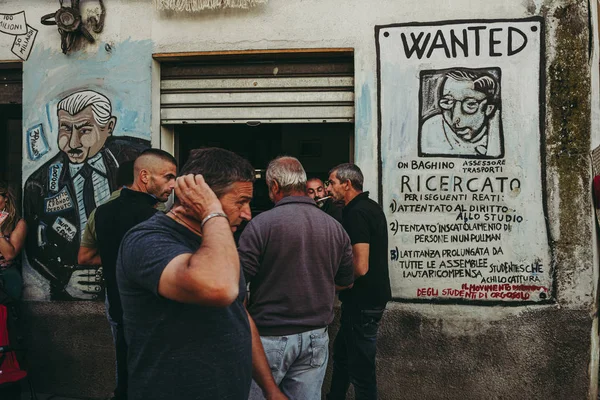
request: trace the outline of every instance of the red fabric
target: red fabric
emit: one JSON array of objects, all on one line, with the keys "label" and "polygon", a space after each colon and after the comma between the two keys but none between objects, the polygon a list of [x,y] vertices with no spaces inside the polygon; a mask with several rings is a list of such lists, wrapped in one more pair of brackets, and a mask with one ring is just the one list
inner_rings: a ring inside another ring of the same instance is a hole
[{"label": "red fabric", "polygon": [[600,209],[600,175],[598,175],[593,178],[592,190],[593,188],[593,198],[594,204],[596,209]]},{"label": "red fabric", "polygon": [[[15,355],[12,351],[6,353],[4,360],[0,366],[0,385],[7,383],[16,382],[26,377],[27,373],[25,371],[21,370]],[[6,308],[4,305],[0,305],[0,346],[10,345],[7,327],[7,321],[8,313]],[[0,352],[0,356],[4,355]]]}]

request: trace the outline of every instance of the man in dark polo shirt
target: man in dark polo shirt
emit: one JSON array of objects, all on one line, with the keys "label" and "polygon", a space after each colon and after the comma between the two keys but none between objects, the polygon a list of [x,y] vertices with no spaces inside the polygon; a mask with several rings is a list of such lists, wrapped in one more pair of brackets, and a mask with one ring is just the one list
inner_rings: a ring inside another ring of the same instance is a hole
[{"label": "man in dark polo shirt", "polygon": [[[241,236],[238,249],[243,270],[250,287],[248,309],[256,324],[276,383],[290,399],[321,400],[321,388],[327,365],[328,355],[328,340],[327,326],[333,321],[333,308],[336,286],[340,289],[350,286],[353,281],[352,254],[350,240],[341,225],[330,216],[320,211],[313,200],[306,195],[306,174],[300,162],[292,157],[280,157],[270,162],[265,175],[270,197],[275,204],[274,208],[259,215],[248,224]],[[249,398],[253,400],[264,398],[254,383]]]},{"label": "man in dark polo shirt", "polygon": [[355,164],[341,164],[331,170],[329,176],[329,190],[336,200],[343,200],[345,204],[343,211],[343,225],[349,235],[352,245],[355,282],[352,288],[339,294],[342,305],[341,325],[333,347],[334,365],[331,388],[327,398],[331,400],[345,399],[347,390],[351,382],[354,386],[356,400],[377,399],[376,371],[375,367],[377,330],[387,302],[391,299],[391,293],[388,269],[388,235],[386,218],[380,206],[368,197],[368,192],[363,192],[363,174]]},{"label": "man in dark polo shirt", "polygon": [[125,341],[121,303],[116,278],[116,264],[119,247],[125,233],[139,223],[148,219],[157,211],[155,207],[158,201],[164,202],[173,190],[177,171],[177,163],[174,157],[165,151],[157,149],[146,149],[134,162],[132,174],[134,180],[130,188],[124,187],[118,197],[97,208],[95,219],[98,252],[103,268],[103,275],[105,280],[108,314],[115,344],[117,367],[117,384],[114,394],[114,399],[127,399],[127,346]]},{"label": "man in dark polo shirt", "polygon": [[208,148],[192,151],[176,182],[174,206],[168,214],[158,213],[131,229],[122,240],[117,263],[117,277],[123,310],[123,318],[128,348],[129,400],[199,399],[214,400],[247,400],[252,377],[259,383],[268,399],[277,400],[287,399],[274,382],[255,325],[245,309],[246,286],[232,232],[236,231],[242,222],[251,220],[250,203],[252,197],[255,172],[247,160],[225,149]]}]

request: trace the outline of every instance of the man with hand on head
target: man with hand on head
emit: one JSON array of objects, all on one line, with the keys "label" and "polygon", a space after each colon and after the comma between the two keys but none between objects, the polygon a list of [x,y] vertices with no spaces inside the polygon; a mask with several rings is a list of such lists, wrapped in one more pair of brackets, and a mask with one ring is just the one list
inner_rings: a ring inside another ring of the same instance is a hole
[{"label": "man with hand on head", "polygon": [[247,400],[252,377],[261,385],[267,399],[285,399],[272,378],[256,328],[244,307],[246,287],[232,233],[243,221],[252,219],[249,205],[253,193],[254,169],[245,159],[225,149],[209,148],[192,151],[176,182],[174,208],[167,214],[157,213],[128,232],[122,241],[117,264],[117,277],[122,303],[126,337],[128,345],[129,399],[224,399]]},{"label": "man with hand on head", "polygon": [[[327,327],[333,321],[333,309],[336,287],[341,290],[351,286],[353,281],[352,252],[349,238],[339,223],[319,210],[312,199],[306,196],[306,174],[300,162],[294,157],[280,157],[270,162],[266,174],[269,196],[275,204],[274,208],[259,215],[248,224],[240,237],[239,254],[244,273],[250,283],[249,311],[256,323],[276,382],[284,393],[291,399],[320,400],[322,384],[327,366],[329,341]],[[253,384],[250,399],[255,400],[263,398],[257,386]]]},{"label": "man with hand on head", "polygon": [[114,399],[127,399],[127,348],[123,326],[123,315],[116,277],[116,265],[119,247],[123,238],[127,231],[139,223],[145,221],[157,212],[155,207],[159,201],[165,201],[174,188],[177,171],[177,161],[173,156],[163,150],[155,149],[147,149],[135,160],[132,173],[134,180],[130,188],[124,187],[119,197],[97,208],[95,218],[98,253],[103,267],[103,275],[105,280],[107,312],[113,335],[116,352],[117,386],[114,393]]}]

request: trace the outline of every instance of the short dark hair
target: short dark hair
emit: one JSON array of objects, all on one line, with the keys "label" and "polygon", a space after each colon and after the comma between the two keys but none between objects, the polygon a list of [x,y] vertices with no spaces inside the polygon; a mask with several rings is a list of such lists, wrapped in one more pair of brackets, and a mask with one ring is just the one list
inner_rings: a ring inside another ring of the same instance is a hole
[{"label": "short dark hair", "polygon": [[190,152],[189,158],[180,171],[180,175],[194,174],[202,174],[206,182],[219,198],[226,193],[232,184],[236,182],[254,182],[255,178],[255,171],[251,164],[244,158],[233,152],[225,149],[212,147],[212,148],[193,149]]},{"label": "short dark hair", "polygon": [[348,163],[343,163],[345,164],[340,164],[330,170],[329,174],[335,173],[336,178],[341,182],[350,181],[353,188],[359,191],[363,190],[364,177],[361,170],[356,164]]},{"label": "short dark hair", "polygon": [[117,178],[117,187],[120,188],[124,186],[129,186],[133,184],[134,178],[134,160],[130,160],[121,163],[118,169]]},{"label": "short dark hair", "polygon": [[154,148],[150,148],[141,152],[138,158],[142,156],[148,155],[156,157],[164,161],[169,162],[173,164],[177,167],[178,163],[174,156],[173,156],[169,153],[163,150]]}]

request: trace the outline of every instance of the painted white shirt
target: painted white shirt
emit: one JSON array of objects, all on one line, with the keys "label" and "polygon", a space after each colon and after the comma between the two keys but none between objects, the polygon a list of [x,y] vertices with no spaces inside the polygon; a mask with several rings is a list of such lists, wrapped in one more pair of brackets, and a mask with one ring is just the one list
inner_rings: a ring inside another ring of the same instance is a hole
[{"label": "painted white shirt", "polygon": [[[91,177],[93,181],[95,204],[99,206],[107,201],[111,194],[109,182],[107,176],[107,170],[101,153],[99,153],[86,161],[93,169]],[[87,215],[93,210],[86,210],[84,205],[83,194],[85,179],[82,175],[78,174],[84,164],[75,164],[69,163],[70,176],[72,177],[76,198],[80,222],[80,233],[82,236],[87,220]]]}]

